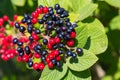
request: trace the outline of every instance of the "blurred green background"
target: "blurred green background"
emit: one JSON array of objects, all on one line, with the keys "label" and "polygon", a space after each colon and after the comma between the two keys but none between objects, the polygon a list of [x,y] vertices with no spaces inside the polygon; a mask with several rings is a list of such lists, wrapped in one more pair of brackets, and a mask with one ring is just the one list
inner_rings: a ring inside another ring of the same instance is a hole
[{"label": "blurred green background", "polygon": [[[91,0],[95,3],[98,4],[98,7],[93,14],[93,17],[95,17],[99,19],[103,24],[105,27],[106,33],[108,37],[109,42],[108,49],[102,54],[98,55],[99,59],[99,61],[91,68],[91,72],[93,80],[120,80],[120,6],[118,5],[117,4],[120,4],[120,0],[111,0],[111,1],[116,1],[116,4],[113,3],[112,5],[110,1],[109,3],[110,0],[106,0],[107,1],[101,0]],[[39,78],[40,72],[39,72],[32,70],[27,69],[24,63],[17,63],[14,59],[7,62],[3,62],[0,58],[0,80],[38,80]],[[29,14],[33,11],[34,11],[37,6],[38,6],[37,1],[38,0],[0,0],[0,17],[2,17],[4,15],[8,15],[10,18],[11,19],[13,18],[14,14],[21,15],[22,15],[25,13]]]}]

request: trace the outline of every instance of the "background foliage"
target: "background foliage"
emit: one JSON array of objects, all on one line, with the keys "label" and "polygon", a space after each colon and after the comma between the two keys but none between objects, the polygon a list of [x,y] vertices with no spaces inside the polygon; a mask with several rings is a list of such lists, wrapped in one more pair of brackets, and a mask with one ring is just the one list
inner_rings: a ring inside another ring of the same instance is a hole
[{"label": "background foliage", "polygon": [[[59,0],[48,0],[37,0],[26,0],[0,0],[0,17],[4,15],[5,14],[9,16],[12,20],[13,15],[15,14],[22,15],[26,13],[30,14],[38,5],[38,3],[40,4],[53,6],[56,3],[60,3],[63,8],[68,9],[70,13],[70,17],[73,22],[80,22],[77,24],[81,27],[75,30],[79,30],[76,32],[81,32],[81,35],[76,36],[79,38],[76,38],[82,42],[78,43],[82,45],[78,45],[76,46],[84,47],[84,49],[89,49],[90,52],[87,52],[87,50],[85,50],[86,54],[89,53],[93,53],[80,58],[80,64],[82,64],[83,62],[83,66],[77,66],[82,68],[75,68],[81,72],[72,71],[75,69],[70,68],[73,70],[67,69],[66,65],[64,65],[64,72],[62,72],[62,74],[67,72],[67,73],[63,79],[62,77],[62,80],[80,80],[82,79],[89,80],[91,79],[89,71],[84,69],[88,69],[91,65],[97,61],[97,59],[95,55],[99,58],[98,62],[91,68],[91,72],[93,80],[101,80],[99,79],[106,80],[119,80],[120,78],[120,58],[119,60],[120,52],[120,36],[119,38],[120,32],[120,0],[72,0]],[[32,70],[27,69],[24,63],[16,63],[15,60],[11,60],[7,62],[3,62],[0,58],[0,80],[38,80],[39,78],[40,73]],[[104,32],[104,30],[106,31],[108,38],[108,49],[104,52],[107,47],[104,45],[107,45],[107,41],[106,36]],[[46,77],[43,74],[42,79],[48,80],[46,79],[53,74],[51,74]],[[84,62],[87,60],[93,60],[94,61],[90,61],[90,64]],[[46,67],[47,72],[42,72],[46,74],[50,72]],[[87,59],[89,55],[90,56],[94,57],[90,59]],[[71,65],[68,61],[67,64],[68,66],[72,66]],[[51,72],[54,74],[57,71],[55,70]],[[61,77],[65,75],[59,75],[61,80]],[[102,74],[98,72],[101,70]],[[91,36],[90,40],[88,36]],[[74,64],[76,65],[74,66],[79,65],[79,64]],[[50,2],[45,2],[45,1],[49,1]],[[53,78],[54,76],[50,77]],[[96,59],[96,60],[94,60],[92,59]],[[102,26],[104,25],[105,27]],[[99,54],[102,53],[104,54]],[[84,70],[86,71],[81,71]]]}]

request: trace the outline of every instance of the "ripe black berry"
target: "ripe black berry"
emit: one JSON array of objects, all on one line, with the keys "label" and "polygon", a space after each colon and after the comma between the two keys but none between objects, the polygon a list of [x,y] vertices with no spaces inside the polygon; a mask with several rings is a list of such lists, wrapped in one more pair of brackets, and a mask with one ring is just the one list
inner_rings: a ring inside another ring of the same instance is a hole
[{"label": "ripe black berry", "polygon": [[33,65],[33,61],[28,61],[28,67],[32,67]]},{"label": "ripe black berry", "polygon": [[18,22],[16,22],[15,25],[16,28],[20,28],[20,26]]},{"label": "ripe black berry", "polygon": [[43,50],[42,53],[43,56],[47,55],[49,53],[45,50]]},{"label": "ripe black berry", "polygon": [[30,50],[29,46],[26,46],[24,50],[25,50],[26,54],[30,54]]},{"label": "ripe black berry", "polygon": [[26,20],[30,18],[29,17],[27,14],[24,14],[24,17]]},{"label": "ripe black berry", "polygon": [[36,34],[40,34],[42,32],[38,29],[36,29],[35,32]]},{"label": "ripe black berry", "polygon": [[43,44],[47,45],[48,41],[47,39],[43,39]]},{"label": "ripe black berry", "polygon": [[39,24],[43,24],[45,22],[41,19],[39,19],[38,22]]},{"label": "ripe black berry", "polygon": [[60,67],[61,65],[62,64],[58,61],[57,63],[56,61],[56,67]]},{"label": "ripe black berry", "polygon": [[57,10],[61,7],[59,6],[61,5],[57,4],[54,6],[55,10]]},{"label": "ripe black berry", "polygon": [[24,17],[21,22],[24,23],[26,23],[26,19]]},{"label": "ripe black berry", "polygon": [[53,59],[50,61],[54,64],[56,64],[57,61],[54,59]]},{"label": "ripe black berry", "polygon": [[83,52],[81,48],[77,48],[76,51],[79,55],[80,54]]},{"label": "ripe black berry", "polygon": [[72,56],[74,58],[78,57],[77,56],[76,53],[73,53]]},{"label": "ripe black berry", "polygon": [[59,43],[59,47],[62,48],[64,47],[64,44],[63,43]]},{"label": "ripe black berry", "polygon": [[72,56],[72,51],[68,51],[67,54],[67,56]]},{"label": "ripe black berry", "polygon": [[21,26],[20,25],[19,31],[23,33],[26,29],[25,27]]},{"label": "ripe black berry", "polygon": [[52,19],[51,21],[50,19],[47,23],[48,25],[52,25],[53,23]]},{"label": "ripe black berry", "polygon": [[29,40],[32,41],[33,41],[33,37],[31,36],[29,36]]},{"label": "ripe black berry", "polygon": [[21,58],[24,54],[24,52],[20,52],[19,55]]},{"label": "ripe black berry", "polygon": [[15,38],[13,40],[13,44],[17,44],[18,40],[19,39]]},{"label": "ripe black berry", "polygon": [[17,50],[19,52],[23,52],[23,49],[20,47],[18,47]]},{"label": "ripe black berry", "polygon": [[23,44],[23,42],[17,42],[18,47],[19,46],[22,46]]},{"label": "ripe black berry", "polygon": [[45,56],[41,56],[41,60],[45,62],[46,61],[46,57]]}]

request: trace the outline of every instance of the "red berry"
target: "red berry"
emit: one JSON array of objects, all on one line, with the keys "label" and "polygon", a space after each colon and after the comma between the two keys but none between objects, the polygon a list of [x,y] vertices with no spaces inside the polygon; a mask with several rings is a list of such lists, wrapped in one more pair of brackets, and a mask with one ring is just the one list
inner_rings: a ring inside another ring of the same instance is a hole
[{"label": "red berry", "polygon": [[53,50],[52,53],[53,54],[56,56],[59,54],[58,50]]},{"label": "red berry", "polygon": [[54,38],[50,38],[49,42],[52,46],[53,45],[55,44],[55,39]]},{"label": "red berry", "polygon": [[0,23],[3,24],[4,24],[4,22],[3,18],[0,18]]},{"label": "red berry", "polygon": [[48,12],[48,7],[45,6],[43,9],[43,12],[46,13]]},{"label": "red berry", "polygon": [[2,24],[4,23],[0,22],[0,27],[4,25]]},{"label": "red berry", "polygon": [[48,49],[50,49],[51,51],[52,47],[52,46],[49,42],[47,45]]},{"label": "red berry", "polygon": [[39,64],[39,69],[42,70],[44,69],[45,65],[42,63]]},{"label": "red berry", "polygon": [[17,20],[18,16],[19,15],[14,15],[13,19],[16,20]]},{"label": "red berry", "polygon": [[38,63],[34,63],[33,66],[34,71],[35,70],[39,69],[39,64]]},{"label": "red berry", "polygon": [[62,60],[61,59],[60,55],[59,57],[58,55],[55,59],[58,61]]},{"label": "red berry", "polygon": [[37,18],[33,18],[32,21],[33,24],[37,23]]},{"label": "red berry", "polygon": [[22,60],[22,61],[27,62],[29,58],[27,55],[23,55]]},{"label": "red berry", "polygon": [[10,24],[10,26],[14,26],[14,22],[12,21],[8,24]]},{"label": "red berry", "polygon": [[47,64],[48,63],[50,62],[50,58],[47,57],[46,60]]},{"label": "red berry", "polygon": [[48,65],[49,68],[53,68],[53,66],[54,66],[52,62],[49,62]]},{"label": "red berry", "polygon": [[74,46],[74,40],[69,40],[68,42],[67,40],[67,45],[71,47],[72,46]]},{"label": "red berry", "polygon": [[61,41],[59,37],[56,37],[55,40],[56,43],[60,43]]},{"label": "red berry", "polygon": [[38,39],[39,41],[39,36],[36,34],[32,34],[33,39],[37,41]]},{"label": "red berry", "polygon": [[36,53],[34,53],[34,57],[36,58],[40,58],[40,54]]},{"label": "red berry", "polygon": [[37,17],[39,16],[37,12],[32,12],[32,16],[35,18],[39,18]]},{"label": "red berry", "polygon": [[9,19],[7,15],[4,15],[3,17],[4,21],[8,21]]},{"label": "red berry", "polygon": [[22,58],[19,56],[18,55],[17,60],[18,62],[22,62]]},{"label": "red berry", "polygon": [[36,11],[40,14],[44,13],[43,12],[43,8],[37,8]]},{"label": "red berry", "polygon": [[76,36],[76,32],[72,31],[70,34],[70,36],[71,38],[75,38]]},{"label": "red berry", "polygon": [[54,57],[54,55],[53,54],[49,54],[48,57],[51,61]]}]

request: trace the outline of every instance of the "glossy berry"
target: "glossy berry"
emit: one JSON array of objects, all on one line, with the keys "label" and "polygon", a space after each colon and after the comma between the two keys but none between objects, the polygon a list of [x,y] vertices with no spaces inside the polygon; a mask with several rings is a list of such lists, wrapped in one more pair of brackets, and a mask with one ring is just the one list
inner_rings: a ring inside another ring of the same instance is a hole
[{"label": "glossy berry", "polygon": [[33,65],[33,61],[28,61],[28,67],[32,67]]},{"label": "glossy berry", "polygon": [[70,34],[70,36],[71,38],[75,38],[76,36],[76,32],[72,31]]},{"label": "glossy berry", "polygon": [[45,22],[41,19],[39,19],[38,22],[39,24],[43,24]]},{"label": "glossy berry", "polygon": [[22,57],[22,61],[27,62],[29,58],[27,55],[23,55]]},{"label": "glossy berry", "polygon": [[54,7],[56,11],[57,10],[60,9],[60,5],[58,4],[57,3]]},{"label": "glossy berry", "polygon": [[60,67],[61,65],[59,61],[57,61],[56,64],[57,67]]},{"label": "glossy berry", "polygon": [[39,64],[38,63],[34,63],[33,66],[34,71],[35,70],[39,69]]},{"label": "glossy berry", "polygon": [[21,42],[17,42],[18,47],[19,46],[22,46],[24,44]]},{"label": "glossy berry", "polygon": [[48,44],[48,40],[47,39],[43,39],[43,44],[47,45]]},{"label": "glossy berry", "polygon": [[23,52],[23,49],[20,47],[18,47],[17,50],[19,52]]},{"label": "glossy berry", "polygon": [[23,33],[26,29],[24,28],[26,27],[20,26],[19,31]]},{"label": "glossy berry", "polygon": [[15,38],[13,40],[13,44],[17,44],[18,40],[19,39]]},{"label": "glossy berry", "polygon": [[54,64],[56,64],[57,61],[54,59],[50,61]]},{"label": "glossy berry", "polygon": [[16,22],[15,25],[16,28],[20,28],[20,26],[18,22]]},{"label": "glossy berry", "polygon": [[67,45],[71,47],[72,46],[74,46],[74,40],[69,40],[68,42],[67,40]]},{"label": "glossy berry", "polygon": [[37,23],[37,21],[38,23],[37,18],[34,18],[30,21],[34,24]]},{"label": "glossy berry", "polygon": [[47,50],[43,50],[42,53],[43,57],[44,56],[48,54]]},{"label": "glossy berry", "polygon": [[29,46],[25,46],[25,50],[24,48],[26,54],[30,54],[30,50]]},{"label": "glossy berry", "polygon": [[54,66],[52,62],[50,61],[48,64],[48,66],[49,68],[53,68]]},{"label": "glossy berry", "polygon": [[84,51],[80,48],[77,48],[76,51],[79,55],[80,54]]},{"label": "glossy berry", "polygon": [[8,21],[9,19],[7,15],[4,15],[3,17],[4,21]]},{"label": "glossy berry", "polygon": [[38,29],[36,29],[35,32],[36,34],[40,34],[42,32]]},{"label": "glossy berry", "polygon": [[72,51],[67,51],[67,56],[72,56]]},{"label": "glossy berry", "polygon": [[77,56],[76,53],[73,53],[72,56],[74,58],[78,57]]},{"label": "glossy berry", "polygon": [[39,69],[42,70],[44,69],[45,65],[43,63],[39,63]]},{"label": "glossy berry", "polygon": [[29,36],[29,40],[32,41],[33,41],[33,37],[31,36]]},{"label": "glossy berry", "polygon": [[48,7],[45,6],[43,9],[43,12],[46,13],[48,12]]}]

